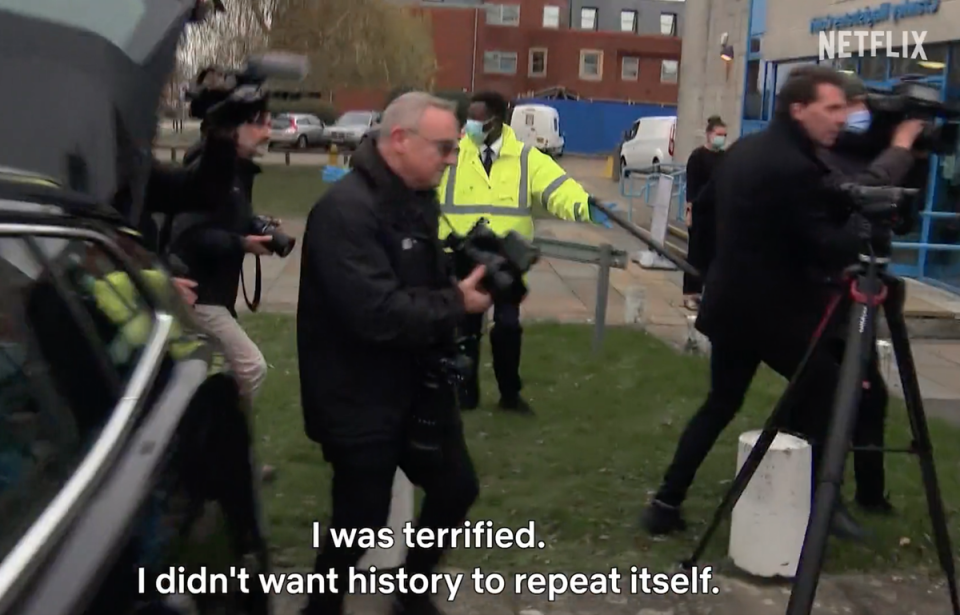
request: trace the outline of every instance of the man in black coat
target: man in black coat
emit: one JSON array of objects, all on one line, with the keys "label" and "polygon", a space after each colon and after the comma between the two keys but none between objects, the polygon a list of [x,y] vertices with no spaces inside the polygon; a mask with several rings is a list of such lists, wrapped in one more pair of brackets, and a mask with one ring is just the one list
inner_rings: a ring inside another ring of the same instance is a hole
[{"label": "man in black coat", "polygon": [[[825,184],[835,186],[847,183],[869,186],[903,186],[917,161],[912,149],[916,140],[924,130],[925,121],[909,118],[893,128],[892,132],[871,130],[871,113],[866,104],[867,89],[857,77],[847,76],[845,92],[848,103],[845,127],[832,147],[819,149],[819,158],[831,170]],[[879,369],[878,357],[876,353],[871,356],[866,375],[869,387],[864,389],[853,439],[854,446],[883,448],[886,410],[888,399],[887,388]],[[854,472],[856,487],[855,500],[861,509],[873,513],[887,514],[893,511],[885,492],[884,453],[878,450],[856,450],[853,455]],[[832,341],[831,349],[841,361],[845,344],[845,331],[838,331],[838,338]],[[842,315],[839,321],[847,322]]]},{"label": "man in black coat", "polygon": [[[465,315],[484,313],[491,305],[491,297],[478,289],[483,267],[458,284],[451,275],[438,236],[439,205],[434,192],[446,167],[456,161],[460,129],[451,103],[415,91],[398,97],[384,110],[378,138],[365,140],[352,157],[353,170],[328,190],[310,212],[304,236],[297,323],[301,392],[306,434],[320,444],[333,469],[331,529],[379,528],[386,524],[397,467],[425,491],[418,528],[451,528],[462,524],[479,491],[478,481],[465,444],[459,416],[452,404],[445,410],[439,437],[440,460],[419,457],[407,444],[412,418],[423,398],[424,380],[441,352],[453,344],[457,327]],[[342,580],[365,552],[362,547],[336,547],[330,533],[315,562],[315,573],[326,574],[333,569]],[[442,554],[442,548],[410,548],[404,568],[411,574],[432,572]],[[343,593],[313,595],[303,613],[310,615],[340,615]],[[419,614],[438,613],[427,596],[402,595],[397,602],[397,613]]]},{"label": "man in black coat", "polygon": [[[857,258],[860,243],[854,225],[836,214],[845,206],[824,186],[831,171],[818,157],[819,149],[833,146],[847,119],[843,76],[828,67],[815,66],[791,74],[777,96],[775,116],[766,130],[742,138],[732,146],[710,189],[716,206],[717,236],[716,255],[707,276],[696,328],[712,341],[710,394],[681,436],[675,456],[654,499],[643,515],[643,524],[650,533],[664,534],[685,528],[680,509],[697,470],[719,436],[738,411],[759,366],[763,362],[787,379],[793,376],[837,291],[825,281]],[[807,435],[813,442],[816,467],[839,375],[839,362],[833,354],[822,351],[810,359],[802,396],[784,428]],[[842,509],[835,519],[835,528],[856,525]]]}]

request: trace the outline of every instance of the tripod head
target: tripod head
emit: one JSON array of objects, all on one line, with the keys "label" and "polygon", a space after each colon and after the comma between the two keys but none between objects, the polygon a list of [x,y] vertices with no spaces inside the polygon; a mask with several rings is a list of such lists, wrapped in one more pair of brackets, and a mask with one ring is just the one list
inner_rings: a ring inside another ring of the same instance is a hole
[{"label": "tripod head", "polygon": [[903,208],[919,191],[918,189],[887,186],[874,187],[848,183],[841,184],[838,190],[848,202],[853,213],[860,218],[858,233],[862,242],[859,260],[883,266],[889,262],[892,250],[893,229],[899,219],[899,215]]}]

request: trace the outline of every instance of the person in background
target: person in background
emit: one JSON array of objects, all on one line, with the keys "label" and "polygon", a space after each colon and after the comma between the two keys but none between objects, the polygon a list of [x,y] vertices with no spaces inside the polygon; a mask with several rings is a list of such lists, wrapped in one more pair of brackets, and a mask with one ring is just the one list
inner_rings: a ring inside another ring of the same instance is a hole
[{"label": "person in background", "polygon": [[686,170],[686,196],[685,221],[688,228],[688,260],[701,274],[700,278],[684,273],[683,280],[684,307],[692,311],[697,311],[702,290],[702,280],[705,275],[713,255],[715,243],[715,224],[712,210],[708,205],[710,200],[704,200],[697,206],[697,197],[708,183],[721,159],[727,136],[727,127],[720,117],[715,115],[708,119],[706,130],[705,144],[695,149],[688,158]]},{"label": "person in background", "polygon": [[[479,92],[472,96],[456,162],[447,170],[438,189],[441,202],[440,239],[444,240],[452,233],[465,236],[479,220],[486,219],[492,231],[502,236],[513,230],[532,241],[534,234],[533,209],[541,207],[564,220],[610,225],[606,215],[592,204],[590,195],[549,156],[521,142],[507,123],[509,104],[501,94],[494,92]],[[527,415],[533,414],[531,406],[521,395],[522,383],[520,376],[522,333],[519,302],[498,302],[494,307],[490,340],[494,370],[500,394],[498,407],[502,410]],[[461,410],[477,409],[480,399],[479,376],[480,346],[484,325],[484,314],[467,316],[460,329],[466,339],[465,350],[472,362],[471,372],[461,387],[459,398]]]}]

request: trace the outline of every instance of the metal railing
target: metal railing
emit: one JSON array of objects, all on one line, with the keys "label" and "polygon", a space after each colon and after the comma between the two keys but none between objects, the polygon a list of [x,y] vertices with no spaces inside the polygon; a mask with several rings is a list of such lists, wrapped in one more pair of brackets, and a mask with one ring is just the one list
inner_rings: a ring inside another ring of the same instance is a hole
[{"label": "metal railing", "polygon": [[[318,161],[317,166],[331,165],[330,156],[336,157],[336,165],[345,165],[349,163],[350,152],[331,153],[323,150],[269,150],[269,154],[283,155],[285,166],[291,166],[291,158],[302,155],[309,155],[317,157],[324,156],[324,161]],[[183,154],[192,146],[184,145],[168,145],[160,144],[153,147],[153,151],[169,150],[170,156],[170,161],[175,163],[182,160]]]},{"label": "metal railing", "polygon": [[[671,207],[674,211],[674,218],[679,221],[684,221],[683,211],[686,200],[686,166],[681,164],[663,163],[647,167],[622,169],[619,184],[621,196],[629,200],[628,219],[632,224],[632,214],[634,199],[642,198],[647,206],[651,206],[651,200],[658,184],[661,176],[666,175],[673,179],[673,187],[671,197]],[[676,208],[672,207],[676,202]]]},{"label": "metal railing", "polygon": [[618,249],[606,243],[599,246],[542,238],[535,238],[534,243],[540,250],[543,257],[595,265],[599,267],[598,271],[593,343],[592,350],[597,353],[602,347],[605,330],[607,305],[608,305],[611,268],[626,269],[629,263],[629,257],[626,251]]}]

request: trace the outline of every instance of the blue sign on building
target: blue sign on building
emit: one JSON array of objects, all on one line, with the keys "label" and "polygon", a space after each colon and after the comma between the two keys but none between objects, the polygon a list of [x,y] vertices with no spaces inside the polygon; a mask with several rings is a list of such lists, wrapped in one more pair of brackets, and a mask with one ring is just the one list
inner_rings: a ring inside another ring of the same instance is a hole
[{"label": "blue sign on building", "polygon": [[810,33],[815,34],[819,32],[837,29],[847,29],[857,27],[872,27],[877,24],[892,21],[896,23],[902,19],[913,18],[937,13],[939,9],[941,0],[907,0],[896,4],[887,2],[875,7],[869,7],[850,12],[845,14],[816,17],[810,20]]}]

